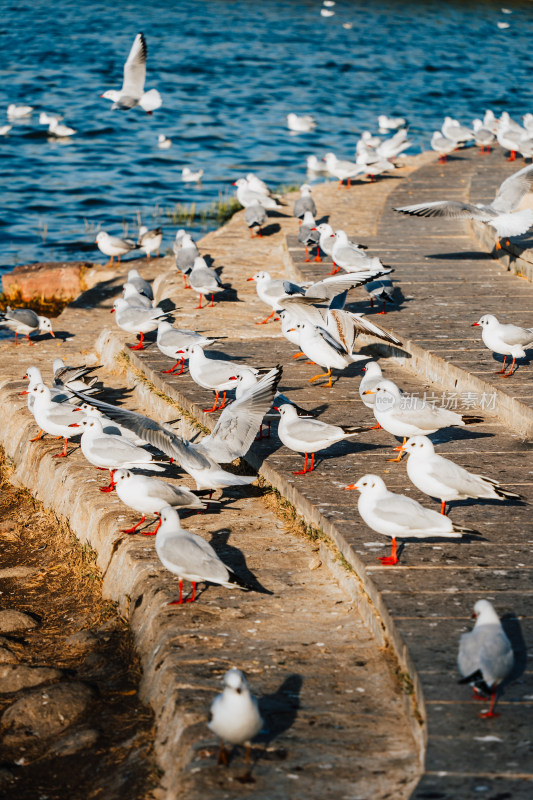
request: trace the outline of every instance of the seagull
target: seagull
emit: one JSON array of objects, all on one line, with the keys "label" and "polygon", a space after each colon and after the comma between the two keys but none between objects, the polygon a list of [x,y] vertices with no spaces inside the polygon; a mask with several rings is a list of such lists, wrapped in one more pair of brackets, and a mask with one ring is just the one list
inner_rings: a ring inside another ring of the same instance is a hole
[{"label": "seagull", "polygon": [[309,184],[305,183],[300,186],[300,197],[296,199],[293,208],[293,216],[302,220],[307,210],[314,217],[317,212],[315,203],[311,195],[311,187]]},{"label": "seagull", "polygon": [[[70,429],[77,426],[76,421],[79,415],[75,413],[75,409],[70,404],[54,402],[51,390],[43,383],[33,385],[31,391],[35,397],[32,412],[35,420],[40,429],[39,434],[30,441],[40,439],[43,431],[58,438],[64,438],[64,448],[62,452],[54,455],[53,457],[67,457],[67,447],[69,438],[77,434]],[[22,395],[29,394],[29,389],[19,393]]]},{"label": "seagull", "polygon": [[[100,365],[92,366],[82,365],[75,367],[66,365],[62,358],[55,358],[52,366],[53,376],[53,389],[62,392],[66,392],[68,397],[73,397],[70,390],[73,389],[90,394],[100,391],[100,387],[97,387],[98,380],[98,376],[93,376],[90,374],[102,367]],[[88,383],[84,380],[89,377]]]},{"label": "seagull", "polygon": [[143,350],[144,334],[154,330],[158,327],[159,319],[167,315],[160,307],[150,308],[146,308],[130,306],[124,298],[117,298],[114,303],[110,313],[116,313],[116,324],[123,330],[140,336],[140,342],[134,346],[129,347],[134,350]]},{"label": "seagull", "polygon": [[398,563],[397,546],[397,539],[417,538],[421,539],[437,537],[452,538],[459,538],[466,534],[476,534],[476,531],[454,524],[448,517],[426,508],[411,497],[390,492],[381,477],[371,474],[366,474],[355,483],[344,488],[350,490],[359,490],[358,510],[365,523],[376,532],[392,538],[392,547],[390,556],[377,559],[384,565],[394,565]]},{"label": "seagull", "polygon": [[95,242],[100,250],[105,255],[110,256],[110,260],[105,266],[109,267],[112,266],[114,257],[118,256],[118,263],[120,264],[121,256],[126,254],[139,247],[139,245],[130,239],[123,239],[118,237],[110,236],[106,231],[100,231],[97,235]]},{"label": "seagull", "polygon": [[153,308],[153,301],[144,295],[137,291],[134,285],[127,282],[123,286],[123,297],[130,306],[135,307],[139,307],[147,309]]},{"label": "seagull", "polygon": [[324,368],[328,372],[318,374],[307,381],[313,382],[323,377],[328,377],[328,383],[324,386],[332,388],[332,368],[341,370],[360,358],[353,355],[348,343],[341,343],[324,327],[307,322],[298,322],[288,331],[298,331],[298,345],[303,353],[313,362]]},{"label": "seagull", "polygon": [[304,290],[296,284],[282,279],[272,279],[269,273],[265,271],[260,271],[252,277],[247,279],[247,281],[255,281],[257,294],[260,300],[273,309],[269,316],[256,324],[266,324],[271,317],[275,315],[280,306],[280,300],[293,294],[304,294]]},{"label": "seagull", "polygon": [[316,127],[316,122],[311,115],[298,115],[292,112],[286,115],[288,129],[294,132],[312,132]]},{"label": "seagull", "polygon": [[50,319],[46,317],[38,315],[31,309],[23,308],[12,309],[8,305],[5,312],[0,312],[0,327],[5,327],[11,330],[15,333],[15,344],[17,344],[17,336],[22,334],[26,336],[30,345],[34,345],[30,338],[30,334],[39,331],[48,333],[55,338]]},{"label": "seagull", "polygon": [[454,411],[434,405],[414,396],[404,396],[399,387],[393,381],[385,379],[378,383],[375,388],[365,390],[365,394],[377,394],[373,410],[375,418],[381,427],[396,437],[403,437],[403,445],[396,449],[400,451],[398,457],[393,461],[400,461],[402,457],[401,449],[406,442],[408,437],[433,433],[443,428],[454,426],[462,426],[482,422],[482,418],[475,415],[462,415]]},{"label": "seagull", "polygon": [[[194,602],[197,582],[215,583],[231,589],[238,587],[246,591],[253,591],[252,587],[242,579],[229,567],[222,562],[211,545],[199,536],[183,529],[178,512],[167,505],[160,513],[161,524],[156,534],[155,546],[157,554],[163,566],[179,578],[179,600],[168,605],[178,605],[184,602]],[[183,579],[192,582],[192,593],[190,598],[183,600]]]},{"label": "seagull", "polygon": [[374,307],[374,299],[380,299],[382,303],[382,310],[378,314],[382,315],[386,314],[386,302],[395,303],[394,296],[394,290],[395,288],[391,279],[386,278],[382,278],[365,284],[365,290],[370,296],[370,306]]},{"label": "seagull", "polygon": [[222,693],[216,696],[211,705],[208,726],[221,740],[220,748],[217,763],[227,765],[228,759],[223,742],[228,742],[233,745],[246,744],[246,774],[239,780],[244,781],[250,780],[250,742],[261,730],[263,723],[256,698],[252,695],[245,677],[240,670],[233,668],[224,673],[224,689]]},{"label": "seagull", "polygon": [[309,210],[304,212],[303,220],[298,232],[297,238],[300,243],[304,245],[306,254],[306,262],[310,262],[308,247],[317,245],[317,251],[315,261],[321,261],[319,253],[318,243],[320,238],[320,234],[317,230],[315,220],[312,212]]},{"label": "seagull", "polygon": [[[533,210],[527,208],[516,211],[522,199],[531,189],[533,182],[533,165],[528,165],[509,177],[501,184],[493,201],[488,205],[446,200],[411,205],[393,209],[398,212],[411,215],[427,217],[442,217],[475,219],[493,227],[496,231],[498,238],[521,235],[527,231],[533,223]],[[496,247],[501,248],[500,242]]]},{"label": "seagull", "polygon": [[390,159],[395,158],[411,146],[412,141],[407,139],[407,131],[405,128],[400,130],[390,138],[383,141],[377,148],[377,154],[380,159]]},{"label": "seagull", "polygon": [[268,209],[278,209],[282,207],[275,198],[267,195],[260,191],[256,191],[250,188],[248,181],[244,178],[240,178],[232,184],[237,188],[236,196],[239,203],[245,208],[254,204],[258,203]]},{"label": "seagull", "polygon": [[7,125],[0,126],[0,136],[5,136],[11,131],[13,126],[9,124],[5,124]]},{"label": "seagull", "polygon": [[68,138],[72,136],[77,133],[76,129],[70,127],[61,123],[58,119],[52,118],[49,122],[48,135],[53,137],[60,138]]},{"label": "seagull", "polygon": [[339,186],[342,186],[345,179],[347,183],[347,187],[351,187],[351,179],[365,172],[365,168],[363,165],[343,160],[339,160],[336,155],[330,152],[325,155],[324,159],[328,172],[339,180]]},{"label": "seagull", "polygon": [[455,142],[457,146],[475,138],[472,130],[462,125],[456,120],[448,116],[446,116],[441,129],[443,136]]},{"label": "seagull", "polygon": [[[371,360],[366,363],[364,367],[362,367],[363,377],[359,385],[359,394],[361,399],[365,406],[372,409],[374,408],[376,397],[375,388],[383,379],[382,371],[379,365],[376,361]],[[367,389],[372,391],[367,393]],[[378,422],[377,427],[381,427]]]},{"label": "seagull", "polygon": [[225,289],[219,276],[215,270],[209,267],[203,257],[199,256],[195,258],[193,267],[189,275],[189,280],[190,286],[199,296],[199,302],[198,309],[202,309],[202,296],[211,295],[211,303],[205,307],[214,307],[214,295],[223,292]]},{"label": "seagull", "polygon": [[[223,359],[209,358],[205,355],[202,345],[194,344],[189,348],[189,369],[190,377],[201,387],[215,391],[216,395],[213,408],[204,411],[208,413],[225,408],[226,392],[236,387],[232,382],[246,366]],[[222,404],[217,406],[220,392],[223,392]],[[183,351],[177,351],[178,354]]]},{"label": "seagull", "polygon": [[[478,322],[473,323],[473,327],[481,326],[482,330],[482,339],[487,348],[504,356],[503,369],[496,372],[506,379],[511,377],[516,370],[514,369],[516,358],[526,358],[526,349],[533,346],[533,328],[527,329],[511,324],[500,323],[494,315],[489,314],[481,317]],[[509,370],[506,374],[506,360],[508,355],[512,356],[512,362]]]},{"label": "seagull", "polygon": [[[177,232],[173,248],[176,258],[176,268],[181,271],[184,277],[184,288],[190,288],[187,284],[187,276],[193,268],[196,258],[200,257],[200,253],[197,246],[192,237],[188,232],[183,231],[180,237],[180,230]],[[178,246],[178,235],[180,238]]]},{"label": "seagull", "polygon": [[158,148],[163,149],[169,149],[172,145],[172,140],[169,138],[164,134],[159,134],[158,137]]},{"label": "seagull", "polygon": [[250,189],[251,190],[265,195],[266,196],[273,197],[273,193],[265,182],[253,173],[248,173],[246,176],[246,180]]},{"label": "seagull", "polygon": [[[178,374],[182,374],[185,361],[188,356],[190,348],[194,345],[198,345],[204,347],[215,342],[215,340],[226,337],[219,337],[207,338],[191,330],[173,328],[171,323],[165,320],[159,322],[157,333],[157,346],[162,354],[171,358],[176,359],[176,363],[170,369],[162,371],[162,374],[177,374],[173,372],[181,363],[181,370]],[[180,357],[176,356],[181,351]]]},{"label": "seagull", "polygon": [[433,150],[439,154],[439,162],[442,164],[446,163],[447,156],[456,149],[457,145],[456,141],[444,136],[438,131],[434,131],[432,136],[430,145]]},{"label": "seagull", "polygon": [[[315,453],[327,448],[343,439],[351,437],[368,430],[368,426],[344,426],[328,424],[317,419],[299,417],[296,407],[288,403],[277,406],[280,416],[280,421],[278,427],[278,435],[282,443],[290,449],[296,452],[305,454],[305,462],[303,470],[292,472],[296,475],[302,475],[314,470],[314,463]],[[311,453],[311,462],[308,468],[308,457]]]},{"label": "seagull", "polygon": [[377,119],[378,121],[379,132],[383,134],[387,133],[393,130],[397,130],[400,128],[404,128],[407,124],[405,118],[397,117],[390,117],[386,115],[379,115]]},{"label": "seagull", "polygon": [[513,121],[509,118],[505,122],[502,115],[496,136],[498,142],[503,149],[511,151],[507,161],[514,161],[516,158],[516,152],[520,150],[520,143],[526,131],[518,125],[514,126],[510,124]]},{"label": "seagull", "polygon": [[320,13],[322,17],[331,17],[335,15],[335,11],[332,10],[327,8],[321,8]]},{"label": "seagull", "polygon": [[[132,534],[144,523],[148,514],[158,516],[163,508],[170,507],[177,509],[184,509],[205,510],[209,503],[200,498],[187,488],[173,485],[157,478],[141,475],[136,475],[126,469],[121,468],[115,471],[114,480],[118,497],[126,505],[142,515],[141,520],[129,529],[122,530],[123,533]],[[162,524],[160,518],[154,531],[143,531],[143,535],[154,535]]]},{"label": "seagull", "polygon": [[187,165],[182,168],[181,178],[182,182],[191,183],[195,182],[200,183],[204,173],[204,169],[199,169],[195,171],[191,170]]},{"label": "seagull", "polygon": [[480,148],[480,153],[490,152],[491,146],[494,142],[497,136],[489,128],[485,127],[483,121],[480,119],[473,119],[473,128],[475,136],[475,142]]},{"label": "seagull", "polygon": [[341,268],[349,272],[354,272],[358,270],[373,269],[379,269],[383,275],[391,271],[390,268],[386,268],[378,257],[369,257],[361,246],[350,241],[345,231],[338,229],[334,235],[333,248],[332,246],[331,256],[337,268]]},{"label": "seagull", "polygon": [[115,486],[114,477],[115,470],[122,468],[139,468],[156,472],[163,471],[164,467],[153,461],[153,457],[148,451],[119,435],[105,433],[102,421],[99,417],[91,415],[69,426],[71,427],[82,427],[81,448],[83,454],[89,463],[98,468],[110,469],[110,482],[108,486],[100,487],[101,492],[111,492]]},{"label": "seagull", "polygon": [[494,500],[519,499],[520,495],[503,488],[497,481],[477,474],[472,474],[462,467],[436,453],[432,442],[427,436],[413,436],[401,447],[409,456],[407,463],[407,473],[412,483],[425,494],[440,499],[441,503],[441,514],[446,514],[446,503],[453,501],[471,498],[476,499],[490,499]]},{"label": "seagull", "polygon": [[314,155],[306,156],[306,169],[309,174],[311,178],[324,174],[327,171],[322,161],[318,157]]},{"label": "seagull", "polygon": [[139,32],[136,36],[124,67],[123,83],[120,90],[108,90],[99,96],[113,102],[112,109],[127,110],[138,105],[149,114],[162,105],[162,100],[159,92],[155,89],[144,92],[146,73],[147,45],[143,34]]},{"label": "seagull", "polygon": [[255,236],[262,237],[262,227],[267,221],[267,213],[263,205],[255,201],[254,203],[245,208],[244,219],[250,231],[252,238]]},{"label": "seagull", "polygon": [[[27,395],[27,406],[29,411],[33,414],[33,410],[35,401],[35,392],[33,392],[34,387],[39,384],[44,384],[41,372],[37,366],[29,366],[24,375],[24,379],[28,379],[29,383],[26,391],[20,392],[18,396]],[[49,387],[51,395],[52,402],[59,403],[63,403],[69,400],[72,395],[70,392],[54,387]],[[40,439],[43,433],[42,428],[35,439],[29,439],[32,441]]]},{"label": "seagull", "polygon": [[491,700],[489,711],[480,713],[481,717],[498,717],[494,712],[499,685],[511,674],[514,664],[514,655],[511,643],[504,631],[496,611],[488,600],[478,600],[474,606],[473,616],[476,621],[473,631],[461,635],[458,656],[458,668],[463,677],[458,683],[469,683],[473,688],[476,697],[490,694]]},{"label": "seagull", "polygon": [[34,109],[35,108],[28,105],[9,104],[7,110],[7,115],[10,120],[20,119],[22,118],[31,116]]},{"label": "seagull", "polygon": [[[319,248],[328,256],[332,257],[332,251],[333,251],[335,234],[332,226],[327,223],[320,223],[316,228],[320,235],[319,242]],[[334,275],[337,270],[335,262],[333,260],[331,275]]]},{"label": "seagull", "polygon": [[[107,416],[135,433],[142,439],[173,459],[194,479],[198,490],[205,489],[213,490],[233,486],[243,486],[252,483],[257,477],[233,474],[222,469],[216,461],[201,449],[202,443],[194,444],[179,436],[168,426],[160,424],[146,416],[96,399],[80,393],[74,393],[83,401],[96,407]],[[218,442],[213,432],[211,436],[211,444],[212,448],[231,444],[237,454],[232,459],[245,455],[258,430],[259,424],[250,435],[240,440]],[[227,439],[227,432],[223,430],[221,439]],[[245,405],[242,413],[247,417],[248,409]],[[204,451],[209,450],[209,446],[205,446]],[[265,407],[268,410],[271,403]],[[217,424],[221,422],[223,414]],[[245,446],[246,451],[241,452]]]},{"label": "seagull", "polygon": [[143,279],[137,269],[130,269],[128,272],[127,283],[133,285],[138,292],[151,300],[154,299],[152,287],[150,283],[144,279]]},{"label": "seagull", "polygon": [[159,256],[159,251],[162,241],[162,229],[158,228],[150,230],[146,226],[142,226],[139,230],[137,245],[144,250],[149,259],[152,252],[157,251],[157,255]]}]

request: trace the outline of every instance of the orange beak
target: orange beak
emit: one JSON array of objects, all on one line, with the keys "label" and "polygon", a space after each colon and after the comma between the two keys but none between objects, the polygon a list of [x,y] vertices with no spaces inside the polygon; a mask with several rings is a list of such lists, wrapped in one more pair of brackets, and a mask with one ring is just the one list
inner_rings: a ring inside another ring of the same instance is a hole
[{"label": "orange beak", "polygon": [[363,392],[363,395],[370,395],[375,394],[377,393],[373,390],[367,390]]},{"label": "orange beak", "polygon": [[353,485],[349,485],[343,488],[346,490],[357,490],[359,487],[355,484],[351,484]]},{"label": "orange beak", "polygon": [[67,427],[79,427],[81,426],[77,423],[72,423]]},{"label": "orange beak", "polygon": [[398,452],[404,452],[404,448],[401,444],[400,446],[393,448],[393,451]]},{"label": "orange beak", "polygon": [[55,334],[51,329],[49,332],[52,337],[55,338]]},{"label": "orange beak", "polygon": [[25,390],[21,392],[20,391],[19,396],[29,395],[27,394],[31,393],[27,390]]}]

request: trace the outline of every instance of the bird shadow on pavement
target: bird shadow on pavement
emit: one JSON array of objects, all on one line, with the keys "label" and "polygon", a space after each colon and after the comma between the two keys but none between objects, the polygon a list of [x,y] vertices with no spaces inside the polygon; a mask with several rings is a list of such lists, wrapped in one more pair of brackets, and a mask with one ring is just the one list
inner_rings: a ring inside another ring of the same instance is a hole
[{"label": "bird shadow on pavement", "polygon": [[[258,700],[260,712],[266,724],[254,740],[265,744],[269,743],[292,727],[297,717],[300,706],[300,694],[303,682],[302,676],[296,673],[287,676],[277,690],[273,693],[261,696]],[[263,756],[267,758],[271,755],[266,751]],[[273,756],[279,759],[279,753]]]},{"label": "bird shadow on pavement", "polygon": [[271,223],[261,228],[261,235],[253,238],[265,238],[280,232],[281,228],[279,223]]},{"label": "bird shadow on pavement", "polygon": [[69,304],[69,308],[80,308],[91,309],[97,307],[101,307],[109,300],[116,297],[120,294],[122,288],[121,277],[113,276],[109,280],[100,282],[94,287],[82,293],[73,301]]},{"label": "bird shadow on pavement", "polygon": [[453,428],[446,428],[428,436],[434,444],[442,444],[457,440],[469,440],[490,438],[494,438],[495,434],[493,433],[469,430],[462,428],[451,427]]},{"label": "bird shadow on pavement", "polygon": [[251,571],[247,567],[245,556],[238,548],[231,546],[228,541],[232,531],[228,528],[221,528],[212,532],[210,543],[224,563],[226,564],[255,591],[262,594],[273,595],[274,593],[262,585]]},{"label": "bird shadow on pavement", "polygon": [[504,631],[511,643],[514,655],[514,663],[512,671],[502,683],[500,688],[504,688],[509,684],[522,676],[526,669],[527,663],[527,647],[519,620],[514,612],[508,612],[501,617],[501,623]]},{"label": "bird shadow on pavement", "polygon": [[460,251],[461,252],[434,253],[426,255],[425,258],[443,260],[451,260],[455,261],[460,260],[487,260],[490,254],[478,251]]}]

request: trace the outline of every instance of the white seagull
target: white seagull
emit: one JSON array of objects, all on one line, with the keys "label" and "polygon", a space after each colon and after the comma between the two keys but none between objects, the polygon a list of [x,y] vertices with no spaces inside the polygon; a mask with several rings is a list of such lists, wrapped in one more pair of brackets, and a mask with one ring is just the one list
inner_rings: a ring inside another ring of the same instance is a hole
[{"label": "white seagull", "polygon": [[215,270],[208,266],[204,258],[200,256],[195,258],[193,267],[189,274],[189,283],[193,291],[199,295],[199,302],[198,309],[202,309],[202,296],[211,296],[211,302],[204,307],[214,307],[214,295],[223,292],[225,289],[219,276]]},{"label": "white seagull", "polygon": [[519,495],[503,488],[496,480],[477,474],[471,473],[462,467],[436,453],[432,442],[427,436],[413,436],[401,447],[409,456],[407,463],[407,473],[412,483],[422,492],[441,501],[441,514],[446,514],[446,503],[469,498],[498,500],[513,499],[519,499]]},{"label": "white seagull", "polygon": [[349,490],[359,489],[358,510],[365,523],[376,532],[392,538],[392,547],[390,556],[377,559],[384,565],[394,565],[398,563],[397,546],[397,539],[415,538],[420,539],[437,537],[458,538],[465,534],[476,534],[476,531],[454,524],[451,519],[425,507],[412,498],[390,492],[381,477],[371,474],[365,474],[354,484],[344,487]]},{"label": "white seagull", "polygon": [[140,226],[137,245],[144,250],[148,258],[150,258],[150,254],[156,251],[159,256],[159,251],[162,241],[162,229],[158,228],[150,230],[145,226]]},{"label": "white seagull", "polygon": [[169,506],[160,511],[161,524],[156,534],[155,546],[157,554],[164,567],[179,577],[179,600],[169,604],[183,604],[183,579],[192,582],[192,595],[184,602],[194,602],[196,585],[200,582],[214,583],[229,588],[239,587],[245,591],[251,591],[252,587],[243,580],[229,567],[222,562],[211,545],[201,537],[182,528],[178,512]]},{"label": "white seagull", "polygon": [[394,209],[395,211],[406,214],[425,217],[439,217],[475,219],[493,227],[496,231],[498,238],[520,235],[528,231],[533,223],[533,210],[528,208],[516,210],[522,199],[531,189],[533,182],[533,165],[528,165],[509,177],[501,184],[493,201],[488,205],[446,200],[411,205]]},{"label": "white seagull", "polygon": [[475,627],[472,631],[461,635],[458,656],[458,668],[463,677],[458,683],[468,683],[473,687],[476,697],[482,694],[491,697],[490,710],[480,713],[480,717],[495,717],[494,709],[499,686],[512,671],[514,664],[514,655],[511,643],[504,631],[496,611],[488,600],[478,600],[474,606]]},{"label": "white seagull", "polygon": [[30,338],[30,334],[38,331],[43,332],[48,332],[51,336],[55,338],[50,319],[46,317],[38,315],[31,309],[23,308],[11,309],[8,305],[5,312],[0,312],[0,327],[4,327],[14,332],[15,336],[15,344],[17,344],[17,335],[25,335],[31,346],[33,343]]},{"label": "white seagull", "polygon": [[298,115],[293,112],[286,115],[288,129],[294,132],[312,132],[316,127],[316,122],[311,115]]},{"label": "white seagull", "polygon": [[138,248],[138,244],[131,240],[112,236],[105,231],[101,231],[97,234],[95,242],[102,253],[110,257],[110,261],[105,265],[108,267],[112,266],[114,257],[117,256],[119,265],[122,256]]},{"label": "white seagull", "polygon": [[185,361],[188,357],[190,348],[194,345],[198,345],[202,347],[212,344],[215,340],[223,337],[207,338],[196,332],[191,330],[174,328],[170,322],[163,320],[158,324],[156,345],[162,354],[171,358],[176,362],[172,367],[167,370],[162,371],[162,374],[175,374],[174,371],[180,364],[182,369],[176,374],[182,374]]},{"label": "white seagull", "polygon": [[[69,438],[79,433],[71,430],[79,416],[70,404],[54,402],[51,391],[47,386],[41,383],[33,386],[31,390],[35,397],[32,412],[35,420],[40,429],[40,433],[31,442],[40,438],[42,431],[59,438],[64,438],[64,450],[52,457],[67,457],[67,447]],[[20,394],[28,394],[29,389]]]},{"label": "white seagull", "polygon": [[[504,356],[503,369],[495,373],[507,378],[513,376],[516,359],[526,357],[526,349],[533,346],[533,328],[526,329],[516,325],[500,323],[494,315],[487,314],[481,317],[478,322],[473,323],[473,327],[482,327],[482,339],[487,348]],[[512,356],[512,362],[508,373],[506,373],[506,360],[508,355]]]},{"label": "white seagull", "polygon": [[442,135],[442,133],[438,131],[434,131],[431,140],[430,145],[433,150],[439,154],[439,162],[442,164],[446,162],[448,154],[454,151],[457,147],[456,141]]},{"label": "white seagull", "polygon": [[259,733],[263,724],[256,698],[251,693],[246,679],[240,670],[233,668],[224,673],[224,688],[222,693],[216,696],[211,705],[208,726],[220,739],[221,743],[217,763],[227,765],[228,761],[224,741],[234,745],[246,744],[246,762],[247,770],[240,780],[244,781],[249,778],[250,756],[250,740]]},{"label": "white seagull", "polygon": [[166,313],[160,307],[150,308],[143,308],[139,306],[132,306],[123,298],[117,298],[114,303],[110,313],[115,313],[115,317],[118,327],[127,332],[140,335],[140,340],[138,344],[134,346],[130,346],[130,349],[137,350],[143,350],[144,334],[154,330],[158,327],[159,321],[161,317],[165,317]]},{"label": "white seagull", "polygon": [[136,106],[140,106],[149,114],[161,106],[163,101],[157,89],[152,89],[145,93],[144,89],[146,74],[147,45],[143,34],[139,32],[136,36],[124,67],[123,85],[120,90],[108,90],[99,96],[113,102],[112,109],[118,108],[122,110],[127,110]]}]

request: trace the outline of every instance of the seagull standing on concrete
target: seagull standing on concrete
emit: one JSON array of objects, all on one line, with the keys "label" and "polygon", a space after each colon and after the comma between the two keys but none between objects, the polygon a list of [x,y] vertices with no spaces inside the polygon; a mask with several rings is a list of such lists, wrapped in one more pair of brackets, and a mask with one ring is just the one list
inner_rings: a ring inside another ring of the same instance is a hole
[{"label": "seagull standing on concrete", "polygon": [[198,309],[202,309],[202,296],[211,296],[211,303],[205,307],[214,307],[214,295],[224,291],[224,287],[220,278],[215,270],[209,267],[203,257],[199,256],[194,260],[194,264],[189,276],[189,280],[192,290],[199,295],[199,302]]},{"label": "seagull standing on concrete", "polygon": [[[31,391],[35,397],[32,412],[35,420],[40,429],[39,434],[30,441],[40,439],[43,431],[58,438],[64,438],[64,448],[62,452],[54,455],[53,457],[67,457],[67,451],[68,439],[78,434],[72,429],[79,416],[70,404],[54,402],[51,391],[47,386],[41,383],[34,385]],[[20,394],[28,394],[29,389]]]},{"label": "seagull standing on concrete", "polygon": [[477,620],[472,632],[461,634],[458,657],[458,668],[463,677],[458,683],[468,683],[473,687],[476,697],[482,694],[491,697],[490,709],[486,712],[481,712],[480,717],[493,717],[498,716],[494,711],[499,686],[512,671],[514,664],[514,653],[510,642],[504,631],[496,611],[488,600],[480,600],[475,603],[473,617]]},{"label": "seagull standing on concrete", "polygon": [[15,335],[15,344],[17,344],[17,336],[22,334],[26,336],[30,345],[34,344],[30,338],[30,334],[38,331],[43,332],[47,332],[55,338],[50,319],[46,317],[38,315],[32,310],[22,308],[12,309],[7,305],[6,312],[0,312],[0,326],[7,328],[13,331]]},{"label": "seagull standing on concrete", "polygon": [[[496,372],[506,379],[513,375],[516,358],[526,358],[526,349],[533,346],[533,328],[527,329],[511,324],[501,324],[495,316],[490,314],[482,316],[478,322],[473,323],[473,327],[481,326],[482,330],[482,339],[487,348],[504,356],[503,369]],[[506,374],[506,360],[508,355],[512,355],[512,362],[509,370]]]},{"label": "seagull standing on concrete", "polygon": [[[222,562],[211,545],[201,537],[182,528],[178,512],[173,508],[166,506],[160,512],[161,524],[156,534],[155,546],[157,554],[163,566],[179,578],[179,600],[169,604],[178,606],[184,602],[194,602],[196,585],[200,582],[215,583],[231,589],[237,587],[249,592],[253,589],[229,567]],[[192,593],[190,598],[183,600],[183,579],[192,582]]]},{"label": "seagull standing on concrete", "polygon": [[162,241],[162,229],[160,228],[150,230],[145,226],[140,226],[137,245],[146,252],[147,258],[150,258],[150,254],[156,251],[159,256],[159,251]]},{"label": "seagull standing on concrete", "polygon": [[246,760],[247,772],[240,780],[250,779],[249,773],[250,763],[250,740],[259,733],[263,724],[256,698],[251,693],[245,677],[241,671],[233,668],[226,672],[224,678],[224,691],[213,700],[210,710],[211,717],[207,726],[220,738],[221,742],[217,763],[227,765],[228,759],[223,742],[228,742],[233,745],[246,744]]},{"label": "seagull standing on concrete", "polygon": [[127,110],[136,106],[141,106],[149,115],[163,104],[159,93],[155,88],[145,93],[144,88],[146,76],[147,45],[143,34],[139,33],[136,37],[124,66],[123,84],[120,90],[107,90],[100,97],[113,101],[112,109]]},{"label": "seagull standing on concrete", "polygon": [[114,257],[118,257],[118,264],[122,256],[138,248],[140,246],[132,240],[111,236],[106,231],[100,231],[97,235],[95,242],[102,253],[110,257],[110,261],[105,266],[109,267],[112,266]]},{"label": "seagull standing on concrete", "polygon": [[150,308],[137,307],[129,305],[127,301],[123,298],[119,298],[115,300],[111,313],[115,313],[116,324],[123,330],[140,336],[140,342],[134,346],[129,347],[134,350],[143,350],[144,334],[154,330],[158,327],[159,319],[167,315],[160,307]]},{"label": "seagull standing on concrete", "polygon": [[293,209],[293,216],[302,220],[307,211],[311,212],[311,216],[315,217],[317,212],[315,203],[311,195],[311,186],[305,182],[300,188],[300,196],[295,201]]},{"label": "seagull standing on concrete", "polygon": [[251,233],[252,239],[255,235],[261,238],[262,234],[262,228],[268,219],[266,210],[265,210],[264,206],[257,202],[255,202],[244,209],[244,219]]},{"label": "seagull standing on concrete", "polygon": [[407,463],[407,473],[412,483],[422,492],[441,501],[441,514],[446,514],[446,503],[467,498],[500,500],[511,499],[519,499],[519,495],[504,488],[495,480],[477,474],[473,474],[462,467],[436,453],[432,442],[427,436],[415,436],[410,438],[402,448],[409,456]]},{"label": "seagull standing on concrete", "polygon": [[365,523],[376,532],[392,538],[392,547],[390,556],[377,559],[384,565],[394,565],[398,563],[397,546],[397,539],[416,538],[421,539],[437,537],[452,538],[460,538],[465,534],[476,534],[473,530],[454,524],[448,517],[426,508],[411,497],[390,492],[381,477],[371,474],[363,475],[355,484],[344,487],[349,490],[359,489],[358,510]]}]

